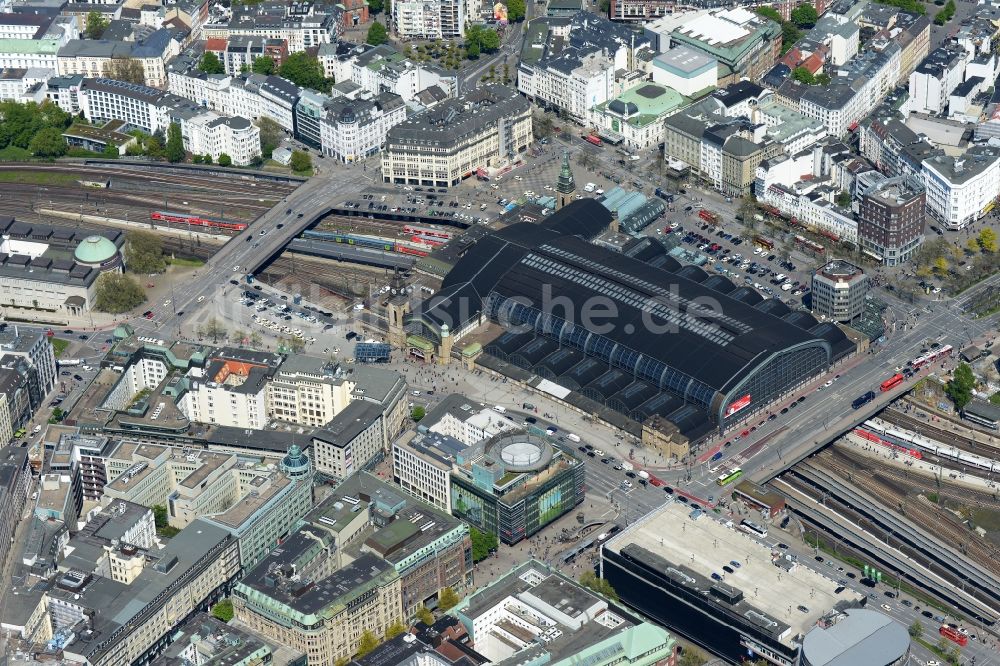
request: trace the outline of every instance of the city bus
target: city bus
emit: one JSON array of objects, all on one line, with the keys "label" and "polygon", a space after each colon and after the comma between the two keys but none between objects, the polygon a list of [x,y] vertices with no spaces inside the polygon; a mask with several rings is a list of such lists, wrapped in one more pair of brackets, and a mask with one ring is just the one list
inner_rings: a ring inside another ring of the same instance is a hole
[{"label": "city bus", "polygon": [[734,482],[744,474],[740,468],[737,468],[728,472],[724,473],[717,478],[717,484],[720,486],[725,486]]},{"label": "city bus", "polygon": [[868,392],[855,399],[852,403],[852,407],[856,410],[860,408],[875,399],[876,395],[874,391],[868,391]]},{"label": "city bus", "polygon": [[961,632],[946,624],[942,624],[939,630],[939,633],[946,638],[954,642],[964,648],[968,643],[968,636]]},{"label": "city bus", "polygon": [[587,142],[599,147],[603,145],[601,138],[593,134],[587,135],[582,135],[582,139]]},{"label": "city bus", "polygon": [[899,385],[903,382],[904,378],[903,374],[897,373],[888,379],[884,381],[880,384],[880,389],[883,393],[891,390]]}]

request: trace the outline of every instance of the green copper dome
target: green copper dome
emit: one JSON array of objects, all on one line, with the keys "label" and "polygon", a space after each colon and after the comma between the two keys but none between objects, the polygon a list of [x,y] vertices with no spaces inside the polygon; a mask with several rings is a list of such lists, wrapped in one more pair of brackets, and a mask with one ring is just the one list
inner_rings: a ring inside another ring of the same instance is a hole
[{"label": "green copper dome", "polygon": [[117,248],[113,242],[103,236],[93,235],[84,239],[77,248],[74,253],[75,260],[80,263],[94,265],[106,262],[113,258],[117,253]]}]

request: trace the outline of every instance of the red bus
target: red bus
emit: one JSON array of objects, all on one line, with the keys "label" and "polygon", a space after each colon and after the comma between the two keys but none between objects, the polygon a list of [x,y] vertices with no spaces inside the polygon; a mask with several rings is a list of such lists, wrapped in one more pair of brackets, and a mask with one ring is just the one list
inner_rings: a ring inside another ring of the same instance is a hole
[{"label": "red bus", "polygon": [[701,209],[698,214],[699,218],[711,224],[715,225],[719,223],[720,219],[718,215],[706,209]]},{"label": "red bus", "polygon": [[968,636],[948,625],[942,625],[939,630],[939,633],[946,638],[954,642],[960,646],[963,647],[967,646],[968,642]]},{"label": "red bus", "polygon": [[880,388],[881,391],[884,392],[891,390],[902,383],[904,379],[904,375],[898,373],[881,383]]},{"label": "red bus", "polygon": [[754,244],[758,245],[768,250],[773,250],[774,246],[774,242],[767,238],[759,235],[754,235],[753,240]]},{"label": "red bus", "polygon": [[599,147],[603,146],[602,140],[596,135],[591,134],[589,135],[582,135],[582,139],[594,145]]}]

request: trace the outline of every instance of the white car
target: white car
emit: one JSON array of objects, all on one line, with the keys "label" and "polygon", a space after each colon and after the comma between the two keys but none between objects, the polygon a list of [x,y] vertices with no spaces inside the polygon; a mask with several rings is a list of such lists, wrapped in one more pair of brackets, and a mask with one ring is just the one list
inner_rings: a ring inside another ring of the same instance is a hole
[{"label": "white car", "polygon": [[172,300],[168,299],[163,302],[163,306],[166,307],[170,305],[171,301]]},{"label": "white car", "polygon": [[236,272],[240,270],[240,266],[239,265],[235,265],[233,268],[233,272]]},{"label": "white car", "polygon": [[205,300],[205,296],[202,295],[197,298],[197,302],[200,303],[204,301]]},{"label": "white car", "polygon": [[889,612],[891,612],[892,608],[887,604],[881,604],[882,611],[883,610]]},{"label": "white car", "polygon": [[827,388],[833,385],[833,380],[829,380],[823,384],[824,388]]}]

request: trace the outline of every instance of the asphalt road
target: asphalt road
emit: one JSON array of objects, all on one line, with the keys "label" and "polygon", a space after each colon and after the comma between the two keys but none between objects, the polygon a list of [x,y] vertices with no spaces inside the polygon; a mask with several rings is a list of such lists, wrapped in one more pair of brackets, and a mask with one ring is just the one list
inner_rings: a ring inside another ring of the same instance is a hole
[{"label": "asphalt road", "polygon": [[[294,235],[292,221],[298,219],[298,214],[308,218],[337,202],[346,194],[356,192],[370,185],[376,172],[361,170],[358,165],[346,166],[328,161],[322,165],[323,171],[309,180],[269,211],[248,226],[247,230],[232,239],[195,273],[195,281],[191,284],[173,285],[174,298],[151,305],[152,318],[137,317],[129,322],[142,334],[156,335],[161,330],[173,337],[183,324],[194,329],[194,309],[204,321],[211,317],[211,311],[204,308],[195,308],[200,302],[211,301],[216,294],[231,287],[230,280],[243,283],[247,265],[281,250]],[[277,229],[276,224],[285,224],[284,229]]]}]

